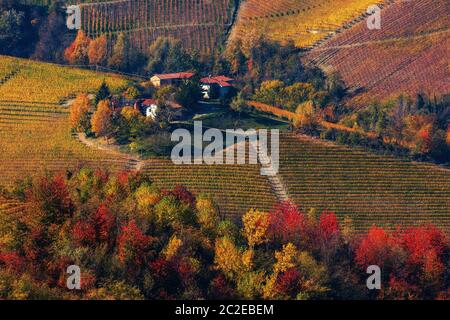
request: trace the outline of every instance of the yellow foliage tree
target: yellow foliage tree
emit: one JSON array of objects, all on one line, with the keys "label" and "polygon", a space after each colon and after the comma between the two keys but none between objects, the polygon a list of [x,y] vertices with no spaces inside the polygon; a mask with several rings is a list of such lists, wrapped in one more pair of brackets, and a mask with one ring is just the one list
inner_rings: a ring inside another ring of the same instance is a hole
[{"label": "yellow foliage tree", "polygon": [[266,278],[266,284],[263,290],[263,296],[267,299],[285,299],[286,297],[275,290],[278,275],[291,269],[297,269],[300,273],[300,279],[297,299],[306,299],[319,296],[328,290],[326,286],[324,286],[327,280],[326,268],[318,263],[309,253],[304,251],[300,252],[297,249],[292,243],[285,244],[281,251],[276,251],[275,256],[277,261],[274,265],[274,273]]},{"label": "yellow foliage tree", "polygon": [[219,222],[219,214],[212,200],[203,196],[199,196],[196,201],[197,217],[198,221],[202,227],[207,230],[214,230]]},{"label": "yellow foliage tree", "polygon": [[181,239],[180,239],[175,235],[173,235],[169,241],[169,242],[164,250],[164,253],[167,260],[169,260],[173,258],[178,252],[183,243]]},{"label": "yellow foliage tree", "polygon": [[293,268],[297,266],[297,258],[299,253],[296,247],[291,243],[287,243],[289,244],[284,245],[281,251],[277,251],[275,252],[275,256],[277,261],[274,265],[274,269],[275,273],[282,272],[286,271],[288,269]]},{"label": "yellow foliage tree", "polygon": [[298,128],[307,126],[311,126],[317,124],[317,118],[315,114],[315,109],[314,105],[312,101],[308,100],[297,107],[296,112],[297,117],[294,120],[294,126]]},{"label": "yellow foliage tree", "polygon": [[228,237],[223,237],[216,240],[215,249],[215,264],[217,269],[222,271],[227,277],[231,279],[236,278],[239,273],[241,272],[242,268],[241,254],[239,250],[235,245]]},{"label": "yellow foliage tree", "polygon": [[160,199],[160,195],[158,191],[155,187],[150,186],[146,184],[142,184],[135,192],[134,196],[136,200],[137,206],[139,213],[143,216],[149,216],[152,212],[152,208]]},{"label": "yellow foliage tree", "polygon": [[95,136],[99,137],[105,136],[108,140],[110,134],[112,133],[112,112],[110,108],[110,104],[109,100],[103,100],[98,103],[97,110],[93,115],[91,120],[92,130],[97,135]]},{"label": "yellow foliage tree", "polygon": [[250,247],[252,248],[256,245],[264,243],[268,241],[267,234],[268,229],[270,224],[270,217],[268,213],[258,211],[258,210],[251,209],[242,217],[244,226],[243,233],[247,240]]},{"label": "yellow foliage tree", "polygon": [[90,100],[86,94],[79,94],[76,98],[72,104],[70,108],[70,114],[69,119],[71,127],[78,131],[82,131],[84,126],[82,120],[88,119],[87,115],[91,107],[91,103]]},{"label": "yellow foliage tree", "polygon": [[144,116],[137,110],[132,107],[128,106],[122,109],[121,114],[128,122],[130,122],[134,120],[140,120],[138,119],[144,120]]}]

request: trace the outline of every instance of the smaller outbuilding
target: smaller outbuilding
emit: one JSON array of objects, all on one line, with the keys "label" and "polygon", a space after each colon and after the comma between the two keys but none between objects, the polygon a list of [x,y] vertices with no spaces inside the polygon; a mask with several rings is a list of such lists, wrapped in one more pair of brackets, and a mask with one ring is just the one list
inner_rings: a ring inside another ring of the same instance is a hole
[{"label": "smaller outbuilding", "polygon": [[232,85],[232,81],[233,83],[235,79],[220,75],[222,76],[211,76],[200,79],[203,97],[205,99],[209,99],[222,98],[226,96],[229,92]]},{"label": "smaller outbuilding", "polygon": [[191,79],[194,75],[193,73],[187,72],[178,72],[180,73],[160,74],[155,74],[152,78],[151,76],[150,80],[154,87],[159,87],[167,85],[175,85],[187,80]]}]

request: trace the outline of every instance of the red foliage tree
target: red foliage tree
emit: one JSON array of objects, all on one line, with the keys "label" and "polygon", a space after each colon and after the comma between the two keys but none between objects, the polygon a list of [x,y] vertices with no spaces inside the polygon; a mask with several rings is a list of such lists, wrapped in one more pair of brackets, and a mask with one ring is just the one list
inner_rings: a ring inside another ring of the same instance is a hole
[{"label": "red foliage tree", "polygon": [[111,230],[115,222],[115,218],[110,210],[105,204],[101,204],[98,209],[94,215],[95,226],[97,239],[100,241],[106,241],[110,239]]},{"label": "red foliage tree", "polygon": [[151,240],[149,236],[144,235],[136,223],[135,220],[131,220],[127,225],[122,226],[120,234],[118,240],[118,255],[119,259],[122,263],[135,265],[136,266],[140,265],[145,259],[145,251],[149,245]]},{"label": "red foliage tree", "polygon": [[364,268],[370,265],[377,265],[383,267],[391,255],[393,242],[391,237],[386,233],[384,229],[373,226],[370,229],[368,233],[362,240],[359,245],[356,249],[356,255],[355,259],[357,264]]},{"label": "red foliage tree", "polygon": [[300,272],[295,268],[291,268],[278,275],[275,285],[275,290],[280,293],[287,296],[291,297],[295,297],[299,289],[300,276]]},{"label": "red foliage tree", "polygon": [[87,245],[85,246],[93,245],[96,241],[96,232],[95,227],[92,222],[79,220],[75,224],[72,230],[72,237],[76,244],[79,245]]},{"label": "red foliage tree", "polygon": [[408,256],[406,263],[406,267],[412,268],[417,267],[421,268],[426,274],[439,274],[443,271],[444,265],[443,257],[442,257],[447,242],[446,235],[441,230],[431,225],[426,226],[412,227],[399,232],[397,235],[397,242],[406,252]]},{"label": "red foliage tree", "polygon": [[44,224],[61,223],[68,217],[72,215],[74,207],[67,185],[64,179],[61,175],[58,175],[53,178],[44,177],[40,179],[32,189],[27,191],[27,200],[37,207],[42,215],[42,221]]},{"label": "red foliage tree", "polygon": [[192,193],[187,190],[187,188],[181,185],[176,185],[172,191],[172,193],[180,202],[193,206],[195,202],[195,197]]},{"label": "red foliage tree", "polygon": [[321,239],[325,241],[329,241],[330,240],[334,237],[339,234],[339,224],[336,215],[332,212],[330,212],[324,211],[321,215],[319,219],[319,234]]},{"label": "red foliage tree", "polygon": [[10,251],[8,252],[0,252],[0,264],[1,268],[5,268],[13,271],[18,273],[23,272],[24,268],[25,268],[26,262],[24,258],[16,252]]},{"label": "red foliage tree", "polygon": [[270,219],[271,221],[269,229],[269,234],[275,238],[280,239],[284,242],[290,241],[295,242],[298,240],[304,230],[305,226],[305,217],[303,213],[299,211],[297,206],[289,202],[284,202],[277,205],[270,213]]}]

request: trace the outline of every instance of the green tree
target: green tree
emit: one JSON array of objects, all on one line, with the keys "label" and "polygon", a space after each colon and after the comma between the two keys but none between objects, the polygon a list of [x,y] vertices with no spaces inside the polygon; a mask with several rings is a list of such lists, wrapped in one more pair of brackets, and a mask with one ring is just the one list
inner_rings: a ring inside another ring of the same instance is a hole
[{"label": "green tree", "polygon": [[184,107],[188,109],[192,108],[202,97],[200,86],[198,81],[193,80],[187,81],[182,83],[179,88],[175,95],[175,100]]},{"label": "green tree", "polygon": [[161,73],[167,73],[183,71],[194,69],[196,64],[192,55],[185,50],[180,40],[171,38],[160,37],[149,47],[148,54],[149,58],[147,66],[147,70],[150,74]]},{"label": "green tree", "polygon": [[111,95],[110,90],[105,80],[103,80],[95,96],[94,103],[95,106],[102,100],[108,99],[110,96]]}]

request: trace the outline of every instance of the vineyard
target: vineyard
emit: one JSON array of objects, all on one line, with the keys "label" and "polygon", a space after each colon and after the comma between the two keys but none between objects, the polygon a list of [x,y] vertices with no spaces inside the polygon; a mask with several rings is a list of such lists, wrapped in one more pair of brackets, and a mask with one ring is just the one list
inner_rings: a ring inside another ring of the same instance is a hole
[{"label": "vineyard", "polygon": [[[235,9],[233,0],[131,0],[109,1],[80,1],[72,0],[65,3],[70,4],[76,4],[81,6],[82,29],[89,37],[94,38],[104,34],[108,36],[108,48],[110,52],[118,33],[123,32],[129,35],[131,46],[141,51],[147,50],[151,43],[160,36],[173,37],[181,40],[187,49],[195,49],[204,53],[210,52],[225,41],[226,33],[231,26],[233,13]],[[34,1],[30,0],[23,3],[32,4],[47,5],[47,1]]]},{"label": "vineyard", "polygon": [[393,228],[398,225],[416,225],[422,223],[433,223],[443,228],[446,232],[450,232],[450,171],[424,164],[417,164],[387,156],[380,156],[326,142],[320,142],[311,138],[286,135],[280,140],[280,173],[292,200],[306,210],[313,208],[320,210],[327,209],[335,211],[341,219],[347,215],[352,218],[357,231],[364,231],[373,224]]},{"label": "vineyard", "polygon": [[80,92],[86,91],[93,92],[105,78],[112,89],[122,87],[127,83],[123,79],[103,74],[96,74],[92,72],[1,56],[0,80],[4,78],[14,70],[14,74],[0,84],[0,185],[9,185],[17,179],[31,176],[44,170],[57,171],[62,171],[82,165],[88,165],[96,167],[107,167],[116,171],[124,168],[127,163],[126,159],[96,152],[85,147],[72,138],[67,118],[68,109],[61,105],[62,101]]},{"label": "vineyard", "polygon": [[364,14],[369,6],[382,2],[384,1],[364,0],[308,0],[304,1],[286,0],[274,0],[270,1],[264,0],[246,0],[241,6],[237,22],[233,30],[231,37],[232,40],[241,39],[244,44],[253,37],[249,37],[249,35],[255,36],[264,35],[273,40],[283,42],[291,39],[298,47],[308,47],[320,40],[333,34],[345,25]]},{"label": "vineyard", "polygon": [[173,164],[170,160],[165,161],[161,160],[150,160],[144,167],[143,171],[151,176],[157,185],[162,188],[172,188],[178,184],[184,185],[196,193],[205,192],[214,199],[219,207],[221,214],[229,216],[234,216],[238,218],[250,208],[259,208],[262,210],[270,210],[276,202],[275,196],[272,192],[266,177],[260,175],[260,170],[258,165],[186,165],[181,166]]},{"label": "vineyard", "polygon": [[364,21],[317,47],[309,53],[306,60],[325,69],[337,70],[352,91],[361,92],[350,102],[354,105],[361,106],[372,100],[382,101],[390,99],[402,94],[414,95],[421,91],[432,97],[448,93],[450,88],[448,84],[448,38],[450,34],[450,23],[448,19],[450,12],[447,0],[420,0],[397,2],[389,6],[382,11],[383,20],[380,30],[368,30]]}]

